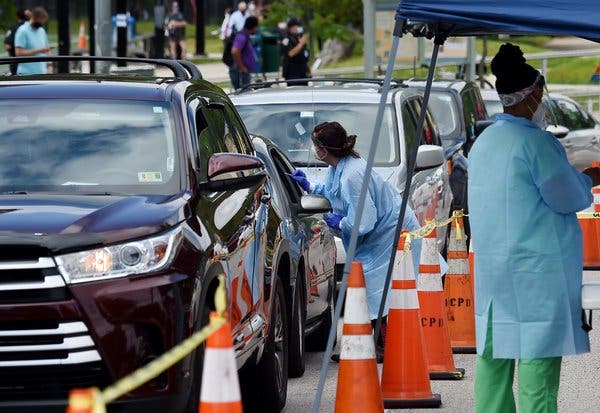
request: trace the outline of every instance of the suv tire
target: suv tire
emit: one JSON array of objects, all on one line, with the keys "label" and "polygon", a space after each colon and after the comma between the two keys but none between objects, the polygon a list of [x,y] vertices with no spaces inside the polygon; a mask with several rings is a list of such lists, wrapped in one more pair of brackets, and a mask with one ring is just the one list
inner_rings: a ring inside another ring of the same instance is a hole
[{"label": "suv tire", "polygon": [[302,376],[305,370],[305,336],[304,332],[306,321],[306,312],[304,303],[301,292],[305,290],[298,276],[294,295],[291,326],[289,337],[289,358],[288,375],[293,378]]},{"label": "suv tire", "polygon": [[[202,377],[203,371],[203,364],[206,345],[206,341],[203,341],[192,354],[192,381],[190,387],[190,391],[185,409],[185,413],[197,413],[200,399]],[[209,317],[210,309],[206,307],[203,309],[199,322],[198,320],[199,326],[193,330],[197,332],[209,323]]]},{"label": "suv tire", "polygon": [[251,366],[247,376],[243,379],[242,394],[244,402],[244,412],[276,413],[281,411],[285,405],[287,396],[288,362],[288,335],[287,312],[285,301],[285,295],[282,286],[278,279],[274,290],[272,300],[271,319],[268,336],[264,351],[260,361],[256,366]]}]

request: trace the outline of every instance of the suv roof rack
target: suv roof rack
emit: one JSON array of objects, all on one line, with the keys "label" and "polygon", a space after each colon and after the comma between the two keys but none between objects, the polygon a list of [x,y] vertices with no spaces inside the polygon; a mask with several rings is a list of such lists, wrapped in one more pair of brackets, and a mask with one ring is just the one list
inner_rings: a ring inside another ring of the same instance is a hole
[{"label": "suv roof rack", "polygon": [[[307,82],[320,83],[331,82],[336,84],[357,83],[366,83],[383,86],[384,79],[372,78],[350,78],[322,77],[320,78],[307,78],[284,80],[279,80],[263,82],[253,83],[235,91],[234,94],[238,94],[253,90],[261,89],[270,87],[274,85],[289,83],[293,83],[288,86],[299,86],[293,84],[297,82]],[[402,87],[404,86],[402,81],[399,82],[393,78],[392,83],[392,87]]]},{"label": "suv roof rack", "polygon": [[0,65],[19,63],[46,62],[95,61],[134,63],[144,63],[162,66],[169,68],[173,73],[175,78],[182,80],[197,80],[202,79],[202,75],[196,66],[189,62],[164,59],[156,59],[125,57],[101,56],[29,56],[27,57],[8,57],[0,58]]}]

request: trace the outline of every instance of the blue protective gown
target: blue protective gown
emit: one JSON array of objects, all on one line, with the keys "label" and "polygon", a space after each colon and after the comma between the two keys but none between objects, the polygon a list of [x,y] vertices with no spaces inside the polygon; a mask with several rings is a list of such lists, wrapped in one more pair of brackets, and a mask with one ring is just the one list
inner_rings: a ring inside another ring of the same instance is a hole
[{"label": "blue protective gown", "polygon": [[[359,230],[359,236],[354,260],[362,262],[365,278],[368,305],[371,320],[377,318],[392,251],[401,202],[401,197],[394,187],[373,170]],[[325,183],[315,183],[312,192],[326,197],[330,202],[334,213],[343,217],[340,227],[344,247],[348,249],[358,207],[362,183],[366,170],[365,160],[348,156],[341,159],[337,166],[329,166]],[[402,228],[412,231],[421,227],[413,211],[407,207]],[[417,275],[422,240],[413,240],[412,245],[413,264]],[[389,308],[389,292],[383,315],[387,315]]]},{"label": "blue protective gown", "polygon": [[478,354],[482,355],[485,344],[489,310],[493,308],[492,324],[493,358],[547,358],[589,351],[588,334],[581,328],[582,235],[575,213],[589,206],[592,201],[590,178],[579,172],[568,163],[565,150],[552,134],[542,130],[529,120],[501,113],[495,122],[479,136],[469,155],[468,201],[475,256],[476,341]]}]

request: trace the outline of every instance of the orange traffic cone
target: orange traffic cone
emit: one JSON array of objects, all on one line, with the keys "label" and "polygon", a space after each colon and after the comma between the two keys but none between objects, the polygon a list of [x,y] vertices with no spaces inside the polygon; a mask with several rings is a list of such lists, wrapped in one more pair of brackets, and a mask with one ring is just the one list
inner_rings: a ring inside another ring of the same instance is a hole
[{"label": "orange traffic cone", "polygon": [[452,349],[454,353],[476,354],[475,333],[475,321],[473,291],[469,269],[468,255],[462,217],[455,210],[451,228],[450,241],[447,255],[449,268],[445,278],[444,289],[450,339]]},{"label": "orange traffic cone", "polygon": [[425,353],[423,333],[420,324],[419,305],[410,246],[405,244],[407,233],[405,230],[401,236],[395,259],[389,310],[382,377],[382,392],[385,408],[436,408],[441,406],[441,398],[439,394],[432,394]]},{"label": "orange traffic cone", "polygon": [[[592,267],[600,265],[600,245],[598,241],[600,234],[600,219],[590,216],[577,217],[582,231],[583,249],[583,267]],[[600,212],[600,186],[592,187],[592,193],[594,197],[594,212]]]},{"label": "orange traffic cone", "polygon": [[96,402],[99,392],[97,388],[86,388],[84,389],[74,389],[69,392],[68,404],[67,406],[66,413],[93,413],[98,412]]},{"label": "orange traffic cone", "polygon": [[81,50],[86,50],[88,47],[87,43],[86,30],[85,22],[81,21],[80,24],[79,32],[78,37],[78,48]]},{"label": "orange traffic cone", "polygon": [[364,276],[361,262],[353,262],[350,271],[345,303],[343,332],[339,365],[335,409],[339,413],[350,412],[373,413],[378,412],[383,413],[383,405],[376,359],[374,340],[368,310]]},{"label": "orange traffic cone", "polygon": [[448,329],[446,313],[444,303],[444,295],[436,241],[437,237],[435,227],[430,234],[423,238],[419,269],[419,276],[417,282],[417,288],[421,313],[421,324],[423,328],[428,366],[431,379],[444,379],[459,380],[464,377],[464,369],[457,369],[454,364]]},{"label": "orange traffic cone", "polygon": [[600,82],[600,64],[598,64],[598,65],[596,68],[594,73],[592,74],[590,82]]},{"label": "orange traffic cone", "polygon": [[[232,343],[230,323],[226,322],[219,329],[208,338],[205,353],[199,407],[199,413],[243,413],[240,390],[237,370]],[[211,315],[211,321],[219,317],[214,311]]]}]

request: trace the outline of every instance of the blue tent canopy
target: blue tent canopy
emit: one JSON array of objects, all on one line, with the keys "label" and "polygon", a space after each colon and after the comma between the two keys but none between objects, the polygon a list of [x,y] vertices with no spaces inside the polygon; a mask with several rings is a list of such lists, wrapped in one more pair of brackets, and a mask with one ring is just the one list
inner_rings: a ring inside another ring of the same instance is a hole
[{"label": "blue tent canopy", "polygon": [[446,31],[449,36],[466,36],[488,34],[534,34],[557,35],[572,35],[600,42],[600,4],[598,0],[434,0],[401,0],[398,6],[396,20],[405,20],[408,24],[404,29],[418,23],[434,24]]}]

